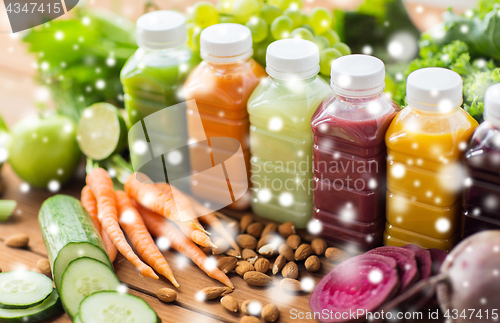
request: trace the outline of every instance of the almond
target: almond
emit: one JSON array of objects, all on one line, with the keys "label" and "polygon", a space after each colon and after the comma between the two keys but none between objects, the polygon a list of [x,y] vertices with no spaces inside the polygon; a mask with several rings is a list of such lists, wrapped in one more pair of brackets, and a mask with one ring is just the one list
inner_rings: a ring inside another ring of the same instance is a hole
[{"label": "almond", "polygon": [[240,323],[260,323],[261,321],[257,317],[253,316],[243,316],[240,321]]},{"label": "almond", "polygon": [[238,275],[243,276],[246,272],[253,271],[254,271],[254,266],[248,262],[246,261],[239,261],[236,266],[235,270]]},{"label": "almond", "polygon": [[225,295],[227,296],[222,297],[220,301],[223,307],[227,310],[231,312],[238,312],[239,308],[239,306],[237,300],[233,297],[229,295]]},{"label": "almond", "polygon": [[272,234],[267,234],[269,235],[261,235],[261,237],[257,244],[257,250],[261,248],[263,246],[272,242],[276,236]]},{"label": "almond", "polygon": [[310,272],[315,272],[319,270],[321,266],[321,263],[319,259],[316,255],[312,255],[308,257],[305,262],[305,268]]},{"label": "almond", "polygon": [[274,255],[276,252],[276,245],[272,243],[271,244],[267,244],[258,249],[259,254],[260,254],[266,257],[270,257]]},{"label": "almond", "polygon": [[5,243],[8,247],[15,248],[24,248],[28,246],[29,242],[29,238],[27,235],[23,234],[15,234],[17,235],[12,235],[8,237],[5,239]]},{"label": "almond", "polygon": [[243,249],[242,254],[242,258],[245,260],[247,260],[251,258],[258,257],[257,253],[254,250],[250,249]]},{"label": "almond", "polygon": [[299,292],[302,290],[301,285],[301,284],[298,280],[287,278],[285,278],[280,281],[280,288],[282,288],[284,290],[291,292]]},{"label": "almond", "polygon": [[156,293],[157,298],[163,302],[168,303],[175,301],[177,297],[177,293],[173,290],[169,288],[160,288]]},{"label": "almond", "polygon": [[266,225],[261,233],[261,235],[262,237],[267,235],[272,234],[276,232],[277,228],[278,227],[276,223],[270,223]]},{"label": "almond", "polygon": [[41,258],[43,259],[39,259],[37,263],[37,267],[41,272],[43,274],[49,276],[51,276],[51,269],[49,260],[45,258]]},{"label": "almond", "polygon": [[229,249],[226,253],[226,255],[238,258],[241,258],[241,253],[238,251],[234,249]]},{"label": "almond", "polygon": [[284,238],[288,238],[291,235],[296,233],[294,224],[291,222],[285,222],[278,227],[278,231]]},{"label": "almond", "polygon": [[293,234],[289,236],[286,241],[287,245],[293,250],[297,249],[301,242],[301,240],[300,236],[296,234]]},{"label": "almond", "polygon": [[271,285],[273,281],[273,279],[269,276],[263,273],[255,271],[248,271],[243,275],[243,279],[247,282],[248,285],[258,287],[265,287]]},{"label": "almond", "polygon": [[255,237],[255,238],[259,238],[260,237],[264,227],[264,224],[260,222],[255,222],[253,223],[252,223],[246,228],[246,232],[251,235]]},{"label": "almond", "polygon": [[294,259],[299,261],[304,260],[311,255],[312,251],[311,245],[303,243],[305,244],[301,244],[295,251],[295,255],[293,256],[296,258]]},{"label": "almond", "polygon": [[199,292],[203,296],[203,300],[212,300],[232,292],[234,290],[228,287],[208,287],[203,289]]},{"label": "almond", "polygon": [[349,258],[350,257],[348,253],[344,251],[334,247],[328,247],[325,252],[325,256],[329,261],[336,262],[341,262]]},{"label": "almond", "polygon": [[236,265],[238,261],[237,258],[229,256],[225,257],[223,257],[218,259],[217,262],[217,266],[222,272],[226,274],[230,272],[235,269]]},{"label": "almond", "polygon": [[270,266],[270,263],[268,259],[264,258],[261,258],[257,260],[254,265],[255,270],[259,272],[266,273],[268,270]]},{"label": "almond", "polygon": [[249,299],[244,301],[243,302],[241,306],[241,312],[245,315],[250,315],[256,317],[261,316],[262,306],[260,302],[256,300]]},{"label": "almond", "polygon": [[272,273],[275,275],[279,273],[282,270],[286,263],[286,259],[281,255],[279,255],[276,259],[273,265],[272,269]]},{"label": "almond", "polygon": [[284,266],[282,270],[282,274],[284,278],[288,278],[297,279],[299,274],[299,272],[298,267],[296,263],[291,261],[292,262],[289,262]]},{"label": "almond", "polygon": [[257,245],[257,241],[255,237],[249,234],[241,234],[236,237],[236,240],[239,246],[244,249],[246,248],[249,249],[255,249]]},{"label": "almond", "polygon": [[282,244],[279,248],[279,254],[284,256],[286,260],[291,261],[295,260],[294,259],[294,251],[286,244]]},{"label": "almond", "polygon": [[279,317],[279,311],[276,305],[271,303],[264,306],[264,308],[262,310],[261,315],[263,319],[267,322],[275,322]]},{"label": "almond", "polygon": [[227,241],[225,239],[221,238],[218,238],[213,242],[216,247],[213,247],[212,250],[213,254],[216,255],[222,254],[228,250],[229,249],[229,245]]},{"label": "almond", "polygon": [[245,232],[247,227],[253,222],[253,218],[252,215],[248,214],[247,214],[243,216],[242,217],[240,221],[240,233],[244,233]]},{"label": "almond", "polygon": [[213,254],[212,253],[212,247],[205,247],[201,250],[207,255]]},{"label": "almond", "polygon": [[328,247],[326,241],[320,238],[315,238],[311,243],[311,247],[315,255],[320,256],[322,256],[325,252]]}]

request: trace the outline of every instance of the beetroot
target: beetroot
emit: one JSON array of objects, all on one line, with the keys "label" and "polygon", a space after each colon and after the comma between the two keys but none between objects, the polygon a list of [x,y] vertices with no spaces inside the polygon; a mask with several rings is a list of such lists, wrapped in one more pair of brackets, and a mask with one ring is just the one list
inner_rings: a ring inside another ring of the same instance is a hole
[{"label": "beetroot", "polygon": [[[312,311],[319,314],[322,322],[355,322],[366,321],[366,311],[372,311],[381,306],[384,302],[392,297],[399,288],[399,281],[396,262],[393,258],[372,254],[364,254],[348,259],[337,266],[320,281],[311,295],[309,302],[310,307]],[[327,311],[329,313],[328,317],[321,315]]]},{"label": "beetroot", "polygon": [[439,249],[433,248],[429,249],[427,249],[430,253],[432,262],[431,275],[435,275],[439,274],[441,266],[448,254],[444,251]]},{"label": "beetroot", "polygon": [[419,280],[423,280],[431,276],[431,272],[432,264],[431,255],[429,251],[417,245],[413,244],[409,244],[404,246],[401,248],[409,249],[414,251],[420,275],[420,276]]},{"label": "beetroot", "polygon": [[372,250],[367,252],[367,254],[376,254],[392,258],[396,261],[398,268],[400,279],[401,284],[399,289],[398,294],[405,292],[410,286],[418,280],[419,274],[417,267],[417,263],[415,257],[415,253],[412,249],[389,246],[384,246]]}]

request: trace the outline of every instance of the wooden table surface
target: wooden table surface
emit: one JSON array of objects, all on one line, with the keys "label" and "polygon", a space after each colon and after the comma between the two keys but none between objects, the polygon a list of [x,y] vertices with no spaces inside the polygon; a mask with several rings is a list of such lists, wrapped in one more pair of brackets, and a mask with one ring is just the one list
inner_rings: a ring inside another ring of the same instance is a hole
[{"label": "wooden table surface", "polygon": [[[219,300],[200,302],[195,299],[196,293],[205,287],[218,286],[224,285],[210,278],[190,261],[175,251],[170,250],[163,253],[172,267],[176,277],[181,286],[178,290],[178,298],[176,302],[171,304],[163,304],[153,296],[159,288],[166,287],[173,288],[171,284],[163,277],[158,280],[141,277],[131,263],[119,255],[114,264],[116,273],[121,282],[127,285],[130,293],[142,297],[156,310],[163,322],[239,322],[242,315],[229,313],[220,305]],[[25,193],[21,192],[20,187],[22,182],[13,172],[9,166],[5,165],[2,170],[2,177],[5,188],[4,194],[0,198],[13,199],[18,202],[18,207],[14,214],[8,222],[0,224],[0,267],[4,272],[22,268],[29,270],[37,271],[36,262],[47,255],[38,224],[37,215],[42,202],[53,194],[44,190],[32,189]],[[278,322],[294,322],[290,311],[294,309],[300,312],[309,312],[308,300],[310,295],[295,295],[282,291],[278,286],[281,275],[275,276],[275,283],[269,288],[249,287],[242,278],[233,272],[228,275],[236,287],[231,295],[237,299],[240,304],[247,299],[254,299],[260,301],[263,306],[271,302],[275,303],[279,308],[281,316]],[[30,239],[29,247],[25,250],[13,249],[6,246],[3,241],[9,236],[18,233],[26,233]],[[79,198],[79,193],[83,185],[83,172],[80,172],[74,180],[64,187],[59,193],[72,195]],[[304,269],[303,264],[299,264],[302,278],[310,276],[317,282],[326,273],[334,267],[323,259],[323,267],[318,273],[310,274]],[[65,314],[46,322],[66,323],[71,321]],[[308,320],[299,320],[304,323]]]}]

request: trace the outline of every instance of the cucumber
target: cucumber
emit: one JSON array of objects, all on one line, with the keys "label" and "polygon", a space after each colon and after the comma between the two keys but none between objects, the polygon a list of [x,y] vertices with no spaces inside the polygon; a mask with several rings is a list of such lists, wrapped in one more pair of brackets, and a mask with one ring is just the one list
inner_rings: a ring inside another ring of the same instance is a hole
[{"label": "cucumber", "polygon": [[85,298],[80,305],[80,312],[82,323],[129,323],[133,322],[150,323],[157,323],[161,322],[155,311],[141,298],[128,294],[108,291],[95,293]]},{"label": "cucumber", "polygon": [[35,306],[43,302],[53,291],[53,283],[51,279],[39,273],[19,270],[0,274],[0,308],[13,309],[22,309]]},{"label": "cucumber", "polygon": [[108,257],[102,240],[94,225],[90,216],[77,199],[66,195],[56,195],[49,198],[43,203],[39,213],[39,221],[45,245],[51,265],[54,282],[57,289],[60,293],[61,279],[64,271],[71,261],[78,258],[87,257],[100,261],[112,269],[112,265]]},{"label": "cucumber", "polygon": [[59,296],[56,289],[53,289],[50,295],[40,304],[36,306],[25,309],[0,309],[0,322],[5,323],[24,323],[35,322],[43,320],[51,317],[63,311],[59,300]]},{"label": "cucumber", "polygon": [[81,302],[85,297],[99,291],[107,291],[111,290],[116,291],[120,283],[113,270],[101,262],[91,258],[84,257],[73,260],[64,272],[61,282],[60,295],[63,306],[70,317],[74,317],[78,313],[78,309]]},{"label": "cucumber", "polygon": [[74,323],[82,323],[80,316],[80,314],[78,314],[74,317],[73,322]]}]

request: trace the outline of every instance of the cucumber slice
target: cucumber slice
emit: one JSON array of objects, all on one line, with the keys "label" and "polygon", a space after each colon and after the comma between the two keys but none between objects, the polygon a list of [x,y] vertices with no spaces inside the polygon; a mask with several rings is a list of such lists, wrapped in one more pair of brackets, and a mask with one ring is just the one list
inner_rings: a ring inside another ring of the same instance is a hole
[{"label": "cucumber slice", "polygon": [[82,323],[80,316],[80,314],[77,314],[74,318],[73,323]]},{"label": "cucumber slice", "polygon": [[105,323],[112,322],[129,323],[133,322],[150,323],[156,323],[160,321],[155,311],[141,298],[129,294],[107,291],[109,292],[98,292],[87,297],[80,303],[80,312],[82,323]]},{"label": "cucumber slice", "polygon": [[78,124],[77,137],[79,146],[83,153],[88,157],[95,160],[101,160],[105,159],[113,154],[118,152],[125,148],[127,141],[127,131],[125,122],[119,110],[114,106],[108,103],[96,103],[84,110]]},{"label": "cucumber slice", "polygon": [[0,322],[5,323],[24,323],[35,322],[43,320],[51,317],[63,311],[62,310],[59,299],[59,296],[56,289],[53,289],[49,297],[45,299],[42,303],[36,306],[25,309],[0,309]]},{"label": "cucumber slice", "polygon": [[17,309],[22,309],[35,306],[43,302],[51,293],[53,289],[53,283],[51,279],[39,273],[19,270],[0,274],[0,308]]},{"label": "cucumber slice", "polygon": [[65,195],[56,195],[46,200],[42,205],[39,214],[39,221],[45,245],[51,265],[54,281],[57,289],[60,293],[61,278],[69,263],[75,259],[82,257],[88,257],[100,261],[113,268],[106,253],[102,240],[86,210],[82,207],[80,201],[72,197]]},{"label": "cucumber slice", "polygon": [[83,257],[73,260],[66,269],[62,277],[60,291],[62,303],[68,315],[72,317],[76,315],[81,301],[87,296],[99,291],[107,291],[111,290],[115,291],[119,286],[120,282],[112,270],[104,264],[92,258]]}]

